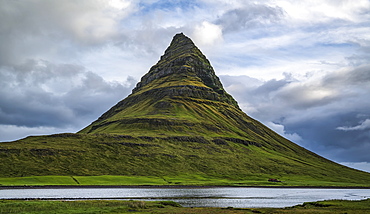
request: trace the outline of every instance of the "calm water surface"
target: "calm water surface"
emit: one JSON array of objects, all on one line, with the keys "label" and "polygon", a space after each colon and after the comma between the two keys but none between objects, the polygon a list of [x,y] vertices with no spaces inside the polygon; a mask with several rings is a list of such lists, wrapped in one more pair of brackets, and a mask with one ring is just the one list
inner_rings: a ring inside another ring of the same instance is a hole
[{"label": "calm water surface", "polygon": [[193,207],[232,207],[245,208],[268,207],[273,207],[277,208],[297,205],[305,202],[334,199],[359,200],[370,198],[370,189],[333,189],[281,188],[246,188],[242,187],[232,188],[97,188],[45,189],[0,189],[0,199],[33,199],[37,198],[42,199],[65,199],[69,200],[84,199],[97,199],[148,200],[169,200],[179,202],[182,206]]}]

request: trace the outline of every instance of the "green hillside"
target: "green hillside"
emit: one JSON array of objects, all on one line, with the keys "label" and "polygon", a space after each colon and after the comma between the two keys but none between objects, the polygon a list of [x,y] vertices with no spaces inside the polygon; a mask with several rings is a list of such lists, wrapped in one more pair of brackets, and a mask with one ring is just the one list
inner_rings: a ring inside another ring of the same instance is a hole
[{"label": "green hillside", "polygon": [[[6,185],[13,182],[12,177],[47,176],[67,176],[72,183],[65,184],[107,184],[200,185],[263,185],[360,186],[370,186],[370,174],[345,167],[323,158],[299,146],[280,136],[259,122],[251,118],[240,110],[237,103],[223,88],[210,63],[190,39],[182,34],[177,34],[161,58],[139,82],[131,95],[118,103],[91,124],[76,134],[59,134],[47,136],[28,137],[24,139],[0,144],[0,178],[0,184]],[[285,182],[268,182],[268,178],[275,178]],[[90,179],[84,176],[98,176]],[[137,181],[128,181],[127,177]]]}]

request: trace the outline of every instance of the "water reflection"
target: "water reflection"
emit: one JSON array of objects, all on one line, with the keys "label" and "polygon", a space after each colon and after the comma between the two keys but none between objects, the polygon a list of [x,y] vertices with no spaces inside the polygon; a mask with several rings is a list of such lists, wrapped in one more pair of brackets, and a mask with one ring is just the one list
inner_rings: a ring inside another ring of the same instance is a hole
[{"label": "water reflection", "polygon": [[286,189],[276,188],[80,188],[67,188],[63,189],[0,189],[0,199],[66,199],[70,200],[81,199],[115,199],[128,200],[132,199],[137,200],[170,200],[175,201],[184,206],[193,207],[236,207],[240,208],[269,207],[284,207],[296,205],[305,202],[334,199],[359,200],[370,198],[370,189],[300,189],[290,188]]}]

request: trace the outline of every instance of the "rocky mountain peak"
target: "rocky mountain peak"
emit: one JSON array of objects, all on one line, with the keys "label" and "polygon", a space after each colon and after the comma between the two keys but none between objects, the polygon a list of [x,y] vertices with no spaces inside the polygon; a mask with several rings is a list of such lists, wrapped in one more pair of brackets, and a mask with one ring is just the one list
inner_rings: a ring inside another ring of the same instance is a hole
[{"label": "rocky mountain peak", "polygon": [[[156,65],[152,66],[149,72],[143,76],[141,80],[133,90],[133,94],[140,91],[151,82],[171,75],[176,76],[174,79],[178,80],[180,74],[183,79],[198,78],[199,82],[200,82],[220,96],[225,97],[225,100],[237,106],[236,101],[229,95],[225,91],[219,79],[216,75],[209,61],[206,57],[196,46],[190,38],[181,33],[174,36],[169,46]],[[170,77],[165,81],[171,81]]]},{"label": "rocky mountain peak", "polygon": [[174,36],[172,41],[171,42],[169,47],[165,50],[165,54],[161,57],[161,60],[171,58],[175,56],[184,55],[188,54],[190,56],[192,51],[196,51],[197,48],[191,39],[183,34],[184,33],[179,33]]},{"label": "rocky mountain peak", "polygon": [[[171,125],[171,129],[175,129],[173,123],[174,119],[178,125],[176,129],[180,130],[184,130],[180,124],[184,123],[189,124],[194,122],[183,122],[189,119],[188,115],[193,115],[191,121],[195,120],[199,120],[190,109],[195,108],[196,105],[200,105],[206,103],[223,106],[228,108],[240,110],[239,106],[232,96],[225,91],[219,79],[216,75],[210,63],[203,53],[195,46],[191,39],[181,33],[175,35],[169,46],[156,64],[150,68],[149,72],[142,77],[140,81],[133,90],[132,94],[118,103],[105,113],[89,126],[82,131],[90,133],[97,132],[111,132],[112,126],[119,126],[119,127],[143,123],[150,127],[159,121],[163,124]],[[204,115],[203,110],[200,110],[195,114]],[[118,132],[122,132],[126,129],[120,128]],[[119,129],[114,128],[114,133]],[[183,105],[187,106],[185,111]],[[178,124],[178,120],[183,121]]]}]

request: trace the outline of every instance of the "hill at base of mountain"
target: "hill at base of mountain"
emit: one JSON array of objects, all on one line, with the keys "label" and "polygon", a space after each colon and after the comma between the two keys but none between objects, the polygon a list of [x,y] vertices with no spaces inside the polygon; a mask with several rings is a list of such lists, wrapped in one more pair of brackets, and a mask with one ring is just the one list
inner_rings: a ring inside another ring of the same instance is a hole
[{"label": "hill at base of mountain", "polygon": [[[187,36],[180,34],[176,35],[162,57],[141,80],[133,90],[132,94],[118,103],[91,124],[76,134],[61,134],[26,138],[21,140],[0,144],[0,177],[45,176],[49,175],[78,176],[118,175],[125,176],[139,176],[161,178],[167,184],[192,184],[197,179],[209,184],[266,184],[269,178],[280,185],[349,186],[370,186],[370,174],[342,166],[317,155],[287,140],[241,111],[236,101],[226,92],[208,60]],[[173,182],[168,178],[187,178],[179,182]]]}]

